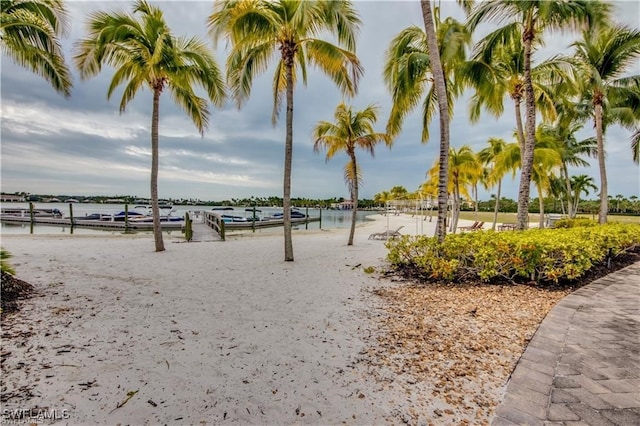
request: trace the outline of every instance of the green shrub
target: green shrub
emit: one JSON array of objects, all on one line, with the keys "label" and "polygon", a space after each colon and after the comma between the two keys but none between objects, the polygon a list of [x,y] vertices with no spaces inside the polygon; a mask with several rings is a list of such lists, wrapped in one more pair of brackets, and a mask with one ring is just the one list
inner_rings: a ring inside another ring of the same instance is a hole
[{"label": "green shrub", "polygon": [[12,257],[12,255],[6,250],[2,248],[0,248],[0,269],[3,273],[7,273],[11,275],[12,275],[16,274],[12,266],[8,263],[8,259]]},{"label": "green shrub", "polygon": [[447,235],[443,243],[439,243],[436,238],[421,236],[413,237],[407,236],[385,243],[389,249],[388,259],[394,267],[411,266],[429,278],[453,281],[476,279],[487,281],[497,278],[513,280],[519,277],[530,280],[543,281],[573,280],[582,276],[597,263],[605,260],[609,254],[614,256],[640,246],[640,226],[628,224],[609,224],[609,225],[551,229],[533,229],[522,232],[498,232],[489,231]]},{"label": "green shrub", "polygon": [[587,227],[600,225],[597,221],[587,218],[580,217],[582,218],[566,219],[560,219],[554,223],[554,228],[562,228],[583,227]]}]

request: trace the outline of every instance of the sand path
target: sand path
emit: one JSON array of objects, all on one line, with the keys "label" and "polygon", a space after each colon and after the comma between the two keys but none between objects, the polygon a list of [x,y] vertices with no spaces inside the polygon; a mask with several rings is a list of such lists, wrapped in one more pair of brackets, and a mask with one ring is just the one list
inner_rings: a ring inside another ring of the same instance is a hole
[{"label": "sand path", "polygon": [[[2,408],[46,407],[67,413],[69,424],[215,424],[219,423],[254,424],[369,424],[392,421],[403,396],[372,381],[358,365],[363,336],[372,332],[367,317],[376,311],[370,289],[390,284],[362,269],[384,265],[384,242],[366,239],[371,232],[384,231],[388,219],[379,215],[376,222],[358,228],[354,247],[346,245],[347,229],[294,234],[295,262],[283,262],[283,241],[281,234],[230,238],[225,242],[185,243],[176,235],[167,240],[167,251],[155,254],[151,236],[5,236],[1,244],[12,253],[18,277],[35,285],[42,295],[28,302],[10,331],[13,338],[3,340],[3,350],[12,351],[3,364],[3,395],[13,395]],[[403,233],[432,232],[433,223],[418,224],[414,218],[402,215],[388,217],[391,229],[404,225]]]}]

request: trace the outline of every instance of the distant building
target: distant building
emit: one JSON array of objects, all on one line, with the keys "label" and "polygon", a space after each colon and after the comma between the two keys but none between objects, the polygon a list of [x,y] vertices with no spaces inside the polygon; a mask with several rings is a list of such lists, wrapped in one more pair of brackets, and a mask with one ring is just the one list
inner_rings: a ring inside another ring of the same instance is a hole
[{"label": "distant building", "polygon": [[332,203],[331,206],[332,209],[345,210],[349,210],[353,209],[353,202],[350,200],[346,201],[345,201],[338,203]]},{"label": "distant building", "polygon": [[0,196],[0,201],[3,202],[24,202],[26,201],[24,196],[20,195],[2,194]]}]

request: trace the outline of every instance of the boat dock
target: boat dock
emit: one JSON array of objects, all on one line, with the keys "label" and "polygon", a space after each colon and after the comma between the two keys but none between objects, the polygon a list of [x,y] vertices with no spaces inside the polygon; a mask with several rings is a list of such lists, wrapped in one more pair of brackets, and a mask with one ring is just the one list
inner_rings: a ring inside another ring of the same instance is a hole
[{"label": "boat dock", "polygon": [[[192,222],[193,232],[192,241],[205,241],[224,240],[226,231],[231,230],[252,230],[264,228],[283,226],[285,219],[253,220],[230,222],[225,222],[220,213],[209,211],[198,211],[193,213]],[[22,224],[56,226],[78,228],[131,231],[153,231],[153,223],[133,220],[123,221],[51,217],[32,216],[22,216],[11,214],[0,214],[0,222],[8,224]],[[185,221],[174,222],[162,221],[161,225],[162,231],[175,230],[184,231]],[[308,225],[313,222],[321,222],[321,217],[307,217],[301,218],[291,218],[292,226]]]},{"label": "boat dock", "polygon": [[[28,216],[24,217],[6,214],[0,214],[0,222],[8,224],[23,224],[46,225],[81,228],[105,229],[114,230],[153,230],[153,222],[118,221],[102,220],[83,220],[66,218],[48,217],[35,217],[31,218]],[[162,222],[161,226],[163,230],[180,230],[183,226],[184,222]]]}]

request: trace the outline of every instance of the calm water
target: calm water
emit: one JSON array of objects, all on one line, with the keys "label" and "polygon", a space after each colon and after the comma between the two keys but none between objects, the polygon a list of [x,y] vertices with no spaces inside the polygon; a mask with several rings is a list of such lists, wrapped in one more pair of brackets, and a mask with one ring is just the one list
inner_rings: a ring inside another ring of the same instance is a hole
[{"label": "calm water", "polygon": [[[298,210],[312,217],[322,217],[321,223],[317,222],[296,225],[293,229],[303,230],[307,229],[312,230],[338,228],[348,228],[351,223],[351,211],[308,209],[302,208]],[[119,213],[125,209],[124,204],[95,204],[73,203],[73,217],[80,217],[95,213],[107,215]],[[70,227],[35,225],[33,234],[70,234]],[[34,209],[59,209],[66,218],[70,216],[69,203],[34,203]],[[30,234],[30,225],[12,225],[1,223],[1,234]],[[174,206],[171,215],[183,217],[186,212],[205,210],[210,210],[215,206]],[[121,234],[123,231],[89,229],[76,227],[73,231],[74,234]],[[282,208],[262,207],[256,207],[256,215],[265,217],[282,212]],[[253,211],[249,211],[244,208],[236,208],[232,211],[219,211],[221,213],[250,218],[253,216]],[[29,203],[3,203],[2,208],[29,208]],[[357,223],[367,221],[366,217],[377,212],[359,211],[357,215]],[[257,229],[256,232],[266,233],[281,232],[281,227]],[[129,211],[136,211],[133,205],[129,205]],[[180,233],[180,231],[173,230],[166,233]],[[235,231],[232,232],[252,232],[251,230]]]}]

